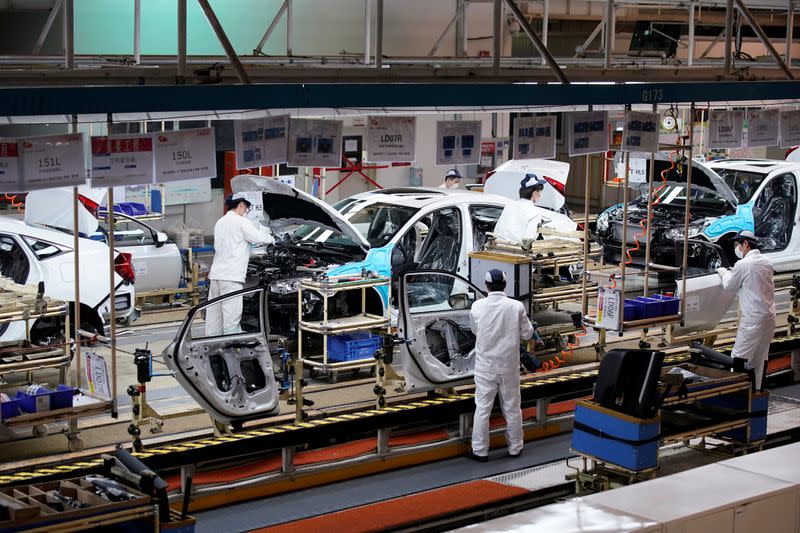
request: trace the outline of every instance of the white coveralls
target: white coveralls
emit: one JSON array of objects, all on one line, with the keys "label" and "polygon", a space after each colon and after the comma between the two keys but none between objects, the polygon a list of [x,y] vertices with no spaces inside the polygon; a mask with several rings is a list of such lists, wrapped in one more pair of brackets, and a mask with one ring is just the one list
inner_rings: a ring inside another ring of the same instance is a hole
[{"label": "white coveralls", "polygon": [[519,243],[524,239],[536,240],[538,236],[538,228],[542,221],[541,213],[535,206],[531,200],[521,198],[506,206],[500,216],[497,222],[493,232],[496,238],[510,242]]},{"label": "white coveralls", "polygon": [[773,267],[769,259],[756,250],[751,250],[737,262],[731,271],[719,269],[724,290],[739,290],[740,321],[733,350],[731,356],[747,359],[755,369],[756,377],[756,388],[761,389],[764,363],[768,357],[769,346],[774,334],[775,324],[775,316]]},{"label": "white coveralls", "polygon": [[489,446],[489,422],[495,396],[499,391],[501,409],[506,422],[506,436],[509,454],[516,455],[521,452],[523,445],[520,382],[520,357],[519,348],[521,340],[529,340],[533,334],[533,328],[522,303],[507,297],[504,292],[490,292],[487,297],[474,303],[470,313],[471,328],[476,337],[475,353],[476,361],[474,374],[476,386],[475,393],[476,410],[474,415],[472,437],[472,450],[475,455],[487,456]]},{"label": "white coveralls", "polygon": [[[275,240],[267,229],[257,228],[247,216],[242,216],[231,210],[217,221],[214,230],[214,240],[215,254],[209,274],[209,300],[239,290],[243,288],[250,256],[251,244],[271,244]],[[240,324],[243,306],[242,296],[228,299],[219,304],[209,306],[206,310],[206,321],[205,328],[207,336],[215,336],[235,334],[241,331]]]}]

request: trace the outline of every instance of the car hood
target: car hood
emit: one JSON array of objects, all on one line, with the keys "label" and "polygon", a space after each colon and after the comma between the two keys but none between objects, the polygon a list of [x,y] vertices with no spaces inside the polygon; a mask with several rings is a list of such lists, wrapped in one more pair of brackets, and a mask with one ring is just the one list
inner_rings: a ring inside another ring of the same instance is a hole
[{"label": "car hood", "polygon": [[[733,192],[721,176],[709,167],[700,161],[694,160],[692,164],[692,188],[696,187],[714,191],[727,200],[734,206],[738,205],[738,200]],[[655,155],[655,170],[654,181],[657,185],[661,180],[660,172],[669,169],[671,165],[667,155],[663,153],[659,153]],[[667,175],[667,182],[673,184],[686,184],[686,172],[677,173],[673,171]],[[648,158],[647,163],[647,171],[649,172],[650,162]],[[685,161],[681,161],[681,166],[685,169]]]},{"label": "car hood", "polygon": [[540,200],[535,205],[558,211],[562,208],[565,202],[564,192],[571,164],[559,161],[540,159],[514,159],[501,164],[486,180],[484,186],[484,192],[503,196],[516,201],[519,197],[520,183],[526,174],[532,173],[547,181]]},{"label": "car hood", "polygon": [[260,193],[260,198],[252,197],[248,198],[257,209],[259,200],[263,208],[263,212],[271,227],[277,229],[294,224],[307,224],[340,233],[356,243],[366,252],[370,249],[370,244],[358,230],[336,210],[328,204],[306,193],[272,178],[250,175],[239,175],[231,179],[231,187],[234,192]]},{"label": "car hood", "polygon": [[[73,191],[71,187],[45,189],[29,192],[26,197],[24,219],[27,224],[38,226],[45,226],[65,230],[72,232],[74,227],[73,216]],[[100,188],[78,187],[78,195],[85,200],[78,203],[78,221],[79,233],[87,236],[92,235],[97,231],[99,223],[96,214],[91,212],[86,206],[91,205],[99,206],[104,200],[108,189]]]}]

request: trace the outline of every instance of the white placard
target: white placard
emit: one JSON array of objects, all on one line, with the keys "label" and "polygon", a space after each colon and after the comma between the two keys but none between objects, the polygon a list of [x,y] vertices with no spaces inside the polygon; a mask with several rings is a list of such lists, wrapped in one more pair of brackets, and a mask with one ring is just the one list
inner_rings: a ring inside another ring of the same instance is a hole
[{"label": "white placard", "polygon": [[204,178],[213,178],[217,176],[215,142],[213,128],[202,128],[154,133],[155,163],[155,176],[158,183]]},{"label": "white placard", "polygon": [[301,166],[340,167],[341,163],[341,155],[343,123],[340,121],[312,119],[291,119],[289,125],[289,139],[288,162],[290,166]]},{"label": "white placard", "polygon": [[367,162],[415,162],[416,118],[404,116],[370,116],[367,120]]},{"label": "white placard", "polygon": [[21,182],[18,148],[16,140],[12,139],[4,140],[0,138],[0,192],[7,193],[20,192],[22,188]]},{"label": "white placard", "polygon": [[709,123],[709,148],[716,149],[738,148],[742,147],[744,111],[711,111]]},{"label": "white placard", "polygon": [[441,166],[448,166],[460,164],[480,164],[481,146],[481,121],[438,121],[437,126],[437,147],[435,164]]},{"label": "white placard", "polygon": [[100,136],[91,138],[92,167],[91,176],[93,187],[99,187],[137,185],[153,183],[154,177],[154,163],[153,140],[151,135],[127,135],[125,136]]},{"label": "white placard", "polygon": [[621,290],[617,289],[612,289],[600,287],[598,290],[597,309],[597,318],[596,323],[597,327],[610,330],[619,330],[622,322],[623,314]]},{"label": "white placard", "polygon": [[556,157],[557,126],[557,119],[555,115],[546,116],[518,118],[514,121],[513,150],[514,158],[521,159],[551,159]]},{"label": "white placard", "polygon": [[200,178],[196,179],[184,180],[166,183],[164,189],[164,206],[181,205],[199,203],[206,203],[212,201],[211,192],[211,182],[210,178]]},{"label": "white placard", "polygon": [[577,112],[568,114],[568,131],[569,155],[571,156],[607,152],[609,146],[607,126],[608,121],[607,112],[603,111],[595,111],[591,112]]},{"label": "white placard", "polygon": [[800,110],[796,110],[794,111],[784,111],[780,113],[780,133],[781,141],[780,145],[787,148],[800,145]]},{"label": "white placard", "polygon": [[263,222],[263,195],[262,191],[242,191],[237,194],[251,203],[250,209],[247,213],[247,216],[254,222]]},{"label": "white placard", "polygon": [[235,130],[236,165],[240,169],[284,163],[288,160],[288,141],[289,119],[288,114],[279,116],[235,121]]},{"label": "white placard", "polygon": [[[644,154],[631,152],[629,159],[629,183],[647,183],[648,179],[647,170],[647,158],[644,157]],[[624,180],[625,174],[625,160],[623,152],[619,152],[615,157],[615,170],[617,179]]]},{"label": "white placard", "polygon": [[87,173],[83,133],[59,135],[19,139],[18,144],[22,173],[22,189],[26,191],[65,186],[85,185]]},{"label": "white placard", "polygon": [[779,110],[776,108],[748,112],[747,147],[778,146],[779,140],[779,127],[780,123]]},{"label": "white placard", "polygon": [[659,143],[659,115],[656,113],[633,111],[629,110],[625,112],[625,122],[623,130],[623,134],[621,150],[625,151],[648,152],[653,153],[658,151]]},{"label": "white placard", "polygon": [[294,175],[287,175],[283,176],[278,176],[277,179],[279,182],[283,183],[292,187],[295,187],[296,180],[296,176]]},{"label": "white placard", "polygon": [[83,390],[92,396],[98,399],[110,401],[112,398],[111,383],[110,385],[106,361],[102,356],[92,352],[83,352],[84,361]]}]

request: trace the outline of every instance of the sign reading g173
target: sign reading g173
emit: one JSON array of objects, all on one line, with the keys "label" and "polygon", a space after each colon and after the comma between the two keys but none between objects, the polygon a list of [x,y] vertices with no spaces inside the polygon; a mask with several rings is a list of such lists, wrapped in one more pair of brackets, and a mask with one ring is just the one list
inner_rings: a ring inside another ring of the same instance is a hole
[{"label": "sign reading g173", "polygon": [[216,178],[216,161],[215,142],[213,128],[194,129],[154,133],[155,169],[155,176],[156,182],[167,182],[201,178]]},{"label": "sign reading g173", "polygon": [[369,116],[367,120],[367,134],[366,138],[367,154],[367,162],[415,162],[415,141],[416,119],[410,116]]}]

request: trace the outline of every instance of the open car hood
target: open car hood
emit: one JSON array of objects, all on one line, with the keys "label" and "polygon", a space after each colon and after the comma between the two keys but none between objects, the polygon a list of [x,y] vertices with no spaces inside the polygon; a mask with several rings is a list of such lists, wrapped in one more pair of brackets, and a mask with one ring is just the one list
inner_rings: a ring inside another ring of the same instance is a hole
[{"label": "open car hood", "polygon": [[537,206],[548,208],[556,211],[562,208],[565,202],[564,192],[571,164],[559,161],[540,159],[513,159],[500,165],[486,180],[484,186],[484,192],[503,196],[516,201],[519,197],[520,182],[527,174],[532,173],[548,181],[542,192],[542,198],[536,202]]},{"label": "open car hood", "polygon": [[[56,228],[73,232],[74,225],[73,218],[73,190],[70,186],[32,191],[26,195],[24,219],[27,224]],[[97,230],[99,224],[96,209],[103,203],[108,189],[100,188],[78,187],[79,200],[78,211],[78,221],[79,233],[88,236],[93,235]],[[94,206],[94,212],[88,208]]]},{"label": "open car hood", "polygon": [[[694,160],[692,164],[692,188],[699,188],[714,191],[727,200],[734,206],[738,205],[738,200],[733,192],[721,176],[709,167],[700,161]],[[658,184],[662,180],[660,173],[670,168],[671,164],[666,154],[658,152],[655,156],[655,168],[654,183]],[[687,176],[685,161],[681,161],[680,165],[682,172],[678,173],[675,169],[666,174],[667,182],[673,184],[685,184]],[[650,161],[648,157],[647,162],[647,170],[649,174]]]},{"label": "open car hood", "polygon": [[[231,179],[231,188],[235,192],[261,193],[261,201],[263,205],[263,212],[271,228],[277,229],[294,224],[306,224],[327,229],[341,234],[358,244],[366,252],[370,249],[370,244],[359,231],[334,208],[322,201],[306,193],[272,178],[252,175],[239,175]],[[250,201],[257,207],[257,202]]]}]

